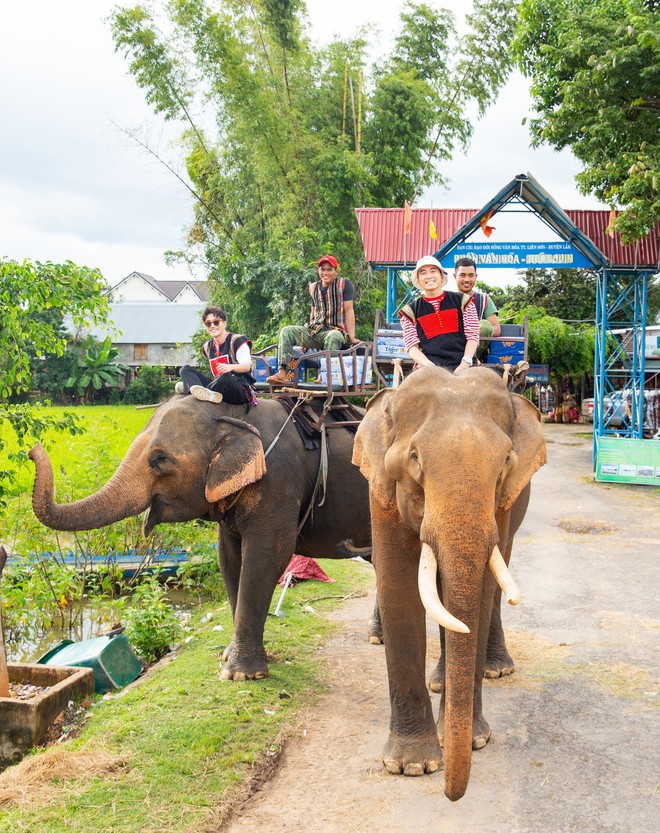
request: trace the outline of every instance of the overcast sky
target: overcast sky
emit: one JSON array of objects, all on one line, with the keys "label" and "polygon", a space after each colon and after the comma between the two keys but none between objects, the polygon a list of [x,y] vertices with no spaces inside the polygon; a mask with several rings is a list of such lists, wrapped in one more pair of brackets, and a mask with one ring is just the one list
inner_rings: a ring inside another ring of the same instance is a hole
[{"label": "overcast sky", "polygon": [[[78,264],[99,267],[112,284],[136,269],[162,279],[188,276],[184,267],[166,268],[162,252],[183,247],[183,230],[192,220],[192,203],[184,187],[119,129],[139,127],[153,145],[174,156],[170,140],[127,71],[125,58],[114,53],[107,18],[116,3],[105,0],[30,0],[0,3],[0,30],[4,34],[0,55],[0,229],[0,255],[19,260],[72,260]],[[597,208],[597,201],[580,196],[573,181],[579,167],[569,152],[558,154],[547,148],[530,150],[527,129],[520,124],[530,107],[526,81],[517,75],[512,78],[495,106],[477,126],[469,153],[446,167],[451,183],[449,191],[435,190],[416,202],[417,207],[481,207],[517,174],[531,172],[564,208]],[[395,30],[402,0],[307,0],[313,39],[322,44],[334,33],[352,34],[360,24],[376,23],[382,44],[386,44]],[[457,0],[427,0],[431,5],[452,7],[461,18],[466,4]]]}]

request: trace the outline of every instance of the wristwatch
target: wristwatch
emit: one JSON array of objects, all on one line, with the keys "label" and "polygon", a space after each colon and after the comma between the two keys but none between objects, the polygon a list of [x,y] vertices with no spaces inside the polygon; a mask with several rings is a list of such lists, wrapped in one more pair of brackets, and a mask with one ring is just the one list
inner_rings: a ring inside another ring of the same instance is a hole
[{"label": "wristwatch", "polygon": [[461,360],[462,362],[466,362],[469,366],[472,366],[474,361],[473,358],[464,355]]}]

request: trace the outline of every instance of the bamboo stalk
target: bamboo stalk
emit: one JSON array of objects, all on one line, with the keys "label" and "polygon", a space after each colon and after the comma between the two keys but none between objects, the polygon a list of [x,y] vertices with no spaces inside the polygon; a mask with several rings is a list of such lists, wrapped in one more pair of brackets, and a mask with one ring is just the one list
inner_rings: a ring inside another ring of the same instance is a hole
[{"label": "bamboo stalk", "polygon": [[345,59],[344,71],[343,94],[342,121],[342,135],[344,135],[346,131],[346,122],[347,100],[348,71],[348,55]]},{"label": "bamboo stalk", "polygon": [[358,149],[357,122],[355,104],[355,100],[353,84],[352,77],[349,76],[349,89],[350,93],[351,109],[353,121],[354,146],[357,151]]},{"label": "bamboo stalk", "polygon": [[364,79],[362,70],[360,70],[359,76],[358,99],[357,135],[357,143],[356,150],[358,156],[361,152],[362,115],[362,97],[364,85]]},{"label": "bamboo stalk", "polygon": [[[7,662],[4,641],[2,625],[2,606],[0,601],[0,697],[9,698],[9,682]],[[0,579],[7,560],[7,555],[4,547],[0,546]]]}]

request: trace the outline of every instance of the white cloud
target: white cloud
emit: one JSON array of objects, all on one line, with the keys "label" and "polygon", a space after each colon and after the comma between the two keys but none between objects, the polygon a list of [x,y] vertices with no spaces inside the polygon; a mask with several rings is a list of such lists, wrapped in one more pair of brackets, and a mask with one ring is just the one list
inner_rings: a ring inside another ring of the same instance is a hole
[{"label": "white cloud", "polygon": [[[162,256],[164,250],[181,248],[185,227],[192,222],[193,208],[188,191],[114,125],[140,127],[161,150],[177,164],[176,151],[169,143],[175,129],[163,130],[128,71],[124,57],[115,53],[107,20],[116,0],[31,0],[25,3],[3,3],[0,7],[0,29],[3,33],[3,47],[0,51],[0,111],[4,115],[0,137],[0,255],[16,259],[71,260],[81,264],[99,266],[112,283],[136,269],[162,278],[186,276],[184,267],[166,268]],[[449,192],[434,191],[424,195],[419,205],[480,207],[517,173],[531,171],[562,206],[573,208],[595,204],[579,196],[572,181],[577,167],[570,154],[555,154],[548,149],[529,150],[526,130],[520,124],[529,102],[522,78],[512,80],[497,106],[477,125],[470,151],[446,167],[452,182]],[[377,45],[380,55],[395,32],[403,0],[312,0],[308,2],[312,39],[325,42],[337,31],[344,36],[355,32],[361,24],[376,23],[381,32]],[[451,6],[462,19],[466,4],[457,0],[432,4]]]}]

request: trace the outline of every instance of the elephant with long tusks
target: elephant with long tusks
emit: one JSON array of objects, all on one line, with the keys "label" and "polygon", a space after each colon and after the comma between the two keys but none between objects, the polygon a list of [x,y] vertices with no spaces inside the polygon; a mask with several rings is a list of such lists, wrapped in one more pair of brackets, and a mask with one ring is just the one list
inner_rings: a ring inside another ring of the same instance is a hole
[{"label": "elephant with long tusks", "polygon": [[[355,438],[354,461],[369,481],[373,555],[387,660],[391,705],[390,733],[383,752],[383,763],[390,772],[419,775],[439,769],[444,748],[445,794],[454,801],[464,795],[469,779],[472,751],[487,744],[491,733],[482,711],[481,690],[489,640],[497,630],[495,650],[504,648],[499,617],[499,594],[516,604],[521,596],[508,568],[513,538],[528,506],[531,476],[546,462],[546,447],[538,410],[524,397],[510,393],[502,379],[489,368],[470,368],[457,376],[435,367],[416,370],[395,391],[385,390],[372,399]],[[426,635],[425,616],[427,612],[444,630],[442,659],[434,681],[443,694],[436,726],[425,681]]]}]

